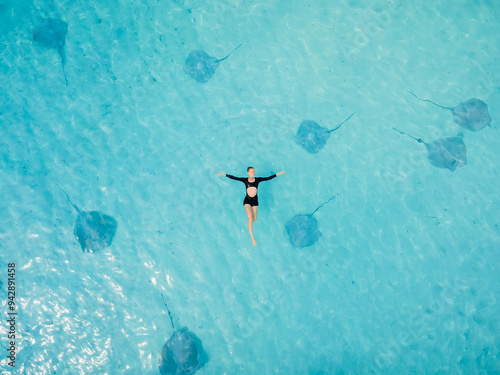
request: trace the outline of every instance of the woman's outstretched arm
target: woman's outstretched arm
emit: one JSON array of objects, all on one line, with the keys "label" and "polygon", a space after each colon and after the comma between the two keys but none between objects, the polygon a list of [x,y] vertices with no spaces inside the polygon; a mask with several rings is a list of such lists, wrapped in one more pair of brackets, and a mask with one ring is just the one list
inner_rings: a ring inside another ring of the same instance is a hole
[{"label": "woman's outstretched arm", "polygon": [[258,180],[261,181],[266,181],[276,178],[277,176],[286,173],[283,171],[278,173],[277,173],[268,177],[259,177]]},{"label": "woman's outstretched arm", "polygon": [[217,173],[216,176],[224,175],[225,176],[228,178],[239,181],[243,181],[243,182],[247,179],[243,177],[236,177],[229,174],[221,173]]}]

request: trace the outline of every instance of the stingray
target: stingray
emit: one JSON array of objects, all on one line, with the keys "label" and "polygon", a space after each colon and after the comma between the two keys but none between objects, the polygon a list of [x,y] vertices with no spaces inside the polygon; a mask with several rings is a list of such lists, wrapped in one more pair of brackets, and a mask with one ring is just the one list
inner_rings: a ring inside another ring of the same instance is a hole
[{"label": "stingray", "polygon": [[205,83],[212,77],[216,70],[220,62],[226,59],[241,46],[245,42],[242,42],[231,52],[225,57],[221,59],[217,59],[208,55],[205,51],[201,50],[192,50],[187,59],[184,67],[184,71],[187,75],[191,77],[200,83]]},{"label": "stingray", "polygon": [[459,104],[455,107],[445,107],[427,99],[421,99],[412,92],[407,91],[420,101],[429,102],[443,109],[451,110],[455,123],[464,128],[471,131],[479,131],[489,124],[492,120],[489,114],[488,107],[486,103],[479,99],[473,98]]},{"label": "stingray", "polygon": [[431,164],[439,168],[444,168],[448,169],[452,172],[461,167],[467,165],[466,147],[461,137],[455,137],[441,138],[429,144],[420,139],[403,132],[395,128],[392,128],[400,133],[410,137],[425,145],[428,152],[428,158]]},{"label": "stingray", "polygon": [[204,366],[207,361],[206,353],[203,350],[201,341],[194,333],[189,331],[186,327],[177,330],[174,325],[171,313],[162,294],[163,301],[167,309],[171,324],[174,332],[164,346],[160,358],[159,369],[161,375],[191,375]]},{"label": "stingray", "polygon": [[93,252],[104,248],[111,245],[117,226],[117,222],[113,217],[104,214],[98,211],[82,211],[72,202],[66,192],[58,185],[57,185],[63,192],[66,196],[70,204],[75,208],[78,213],[78,216],[75,223],[74,234],[81,247],[83,252]]},{"label": "stingray", "polygon": [[300,146],[310,153],[316,153],[324,147],[331,133],[337,130],[355,114],[354,112],[345,120],[335,128],[330,130],[326,128],[320,126],[317,122],[309,120],[304,120],[301,124],[295,137],[295,142]]},{"label": "stingray", "polygon": [[297,215],[290,221],[286,225],[286,230],[293,245],[297,248],[302,248],[313,245],[319,238],[321,234],[317,227],[317,220],[313,217],[314,213],[320,209],[323,206],[335,198],[339,194],[337,194],[316,208],[311,214]]},{"label": "stingray", "polygon": [[68,81],[64,70],[65,60],[63,49],[67,32],[68,24],[62,20],[58,19],[44,18],[41,25],[33,30],[33,40],[39,44],[52,49],[57,49],[59,54],[61,57],[62,67],[65,80],[67,85]]}]

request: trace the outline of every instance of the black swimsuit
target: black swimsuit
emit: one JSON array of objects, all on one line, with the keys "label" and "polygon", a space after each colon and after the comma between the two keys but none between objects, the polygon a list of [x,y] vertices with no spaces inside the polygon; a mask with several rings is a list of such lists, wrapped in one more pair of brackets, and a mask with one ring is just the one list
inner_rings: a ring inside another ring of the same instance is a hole
[{"label": "black swimsuit", "polygon": [[[245,183],[246,189],[250,187],[254,187],[257,189],[258,186],[260,182],[270,180],[276,177],[277,176],[276,174],[268,177],[263,178],[261,177],[256,177],[254,181],[249,183],[248,178],[243,178],[237,177],[227,174],[226,173],[226,177],[227,177],[234,180],[240,181]],[[250,197],[247,192],[243,202],[243,205],[248,204],[251,206],[258,206],[258,198],[257,193],[254,197]]]}]

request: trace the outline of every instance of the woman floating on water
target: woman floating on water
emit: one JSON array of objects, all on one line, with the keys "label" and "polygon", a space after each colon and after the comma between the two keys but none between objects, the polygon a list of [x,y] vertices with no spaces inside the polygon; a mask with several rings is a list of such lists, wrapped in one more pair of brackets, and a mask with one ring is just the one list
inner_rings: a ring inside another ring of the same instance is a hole
[{"label": "woman floating on water", "polygon": [[247,214],[248,220],[248,226],[251,238],[253,245],[257,245],[253,235],[252,222],[255,222],[257,218],[258,200],[257,192],[257,188],[260,182],[270,180],[280,175],[285,173],[284,171],[280,172],[268,177],[255,177],[255,171],[253,167],[248,167],[247,171],[249,178],[241,177],[236,177],[225,173],[221,173],[215,174],[218,176],[223,175],[231,179],[239,181],[244,182],[246,187],[246,195],[243,202],[244,207]]}]

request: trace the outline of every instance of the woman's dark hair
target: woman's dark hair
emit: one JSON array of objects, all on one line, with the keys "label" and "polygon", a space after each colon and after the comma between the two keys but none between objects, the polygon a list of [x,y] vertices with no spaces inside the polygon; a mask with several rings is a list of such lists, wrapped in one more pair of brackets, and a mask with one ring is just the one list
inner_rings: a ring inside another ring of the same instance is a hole
[{"label": "woman's dark hair", "polygon": [[247,172],[251,169],[255,169],[251,166],[247,168]]}]

